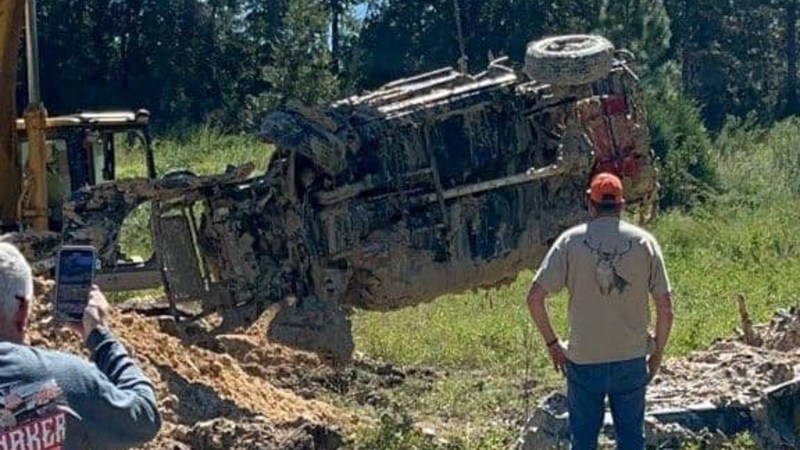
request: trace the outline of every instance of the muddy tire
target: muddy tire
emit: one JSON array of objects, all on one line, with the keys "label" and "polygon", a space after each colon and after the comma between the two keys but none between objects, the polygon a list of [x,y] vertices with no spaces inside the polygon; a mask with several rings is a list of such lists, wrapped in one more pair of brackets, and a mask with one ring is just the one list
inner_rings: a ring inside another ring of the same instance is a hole
[{"label": "muddy tire", "polygon": [[529,43],[527,49],[525,59],[525,74],[533,80],[550,85],[572,86],[591,83],[606,76],[610,71],[612,66],[614,47],[608,40],[602,37],[593,35],[566,35],[547,38]]},{"label": "muddy tire", "polygon": [[165,188],[181,188],[190,186],[196,183],[199,179],[198,175],[191,170],[178,169],[165,173],[162,177],[161,182]]}]

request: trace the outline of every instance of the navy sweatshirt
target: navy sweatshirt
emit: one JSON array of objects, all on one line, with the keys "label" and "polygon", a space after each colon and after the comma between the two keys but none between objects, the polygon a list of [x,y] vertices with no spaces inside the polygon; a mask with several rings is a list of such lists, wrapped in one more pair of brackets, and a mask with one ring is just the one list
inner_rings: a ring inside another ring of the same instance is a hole
[{"label": "navy sweatshirt", "polygon": [[158,410],[154,387],[117,339],[108,330],[98,329],[90,334],[86,343],[91,353],[92,363],[75,355],[4,342],[0,344],[0,450],[96,450],[133,448],[153,439],[161,428],[161,418]]}]

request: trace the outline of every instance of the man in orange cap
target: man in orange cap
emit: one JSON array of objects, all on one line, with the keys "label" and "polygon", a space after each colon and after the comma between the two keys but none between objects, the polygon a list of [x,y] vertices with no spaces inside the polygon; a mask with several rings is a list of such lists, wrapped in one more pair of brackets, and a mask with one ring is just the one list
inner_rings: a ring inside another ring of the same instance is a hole
[{"label": "man in orange cap", "polygon": [[[593,178],[587,192],[590,220],[563,233],[553,245],[539,267],[528,294],[527,303],[532,317],[546,344],[555,369],[566,376],[570,428],[572,448],[578,450],[596,450],[605,412],[605,400],[608,396],[619,450],[641,450],[645,449],[644,428],[645,398],[646,387],[659,368],[672,326],[672,311],[671,288],[660,247],[655,238],[645,230],[622,220],[621,213],[624,207],[623,185],[619,177],[610,173],[601,173]],[[569,339],[566,344],[560,341],[552,328],[546,306],[547,295],[554,295],[566,287],[569,297],[568,313]],[[654,343],[648,328],[650,315],[649,300],[654,299],[657,318]]]}]

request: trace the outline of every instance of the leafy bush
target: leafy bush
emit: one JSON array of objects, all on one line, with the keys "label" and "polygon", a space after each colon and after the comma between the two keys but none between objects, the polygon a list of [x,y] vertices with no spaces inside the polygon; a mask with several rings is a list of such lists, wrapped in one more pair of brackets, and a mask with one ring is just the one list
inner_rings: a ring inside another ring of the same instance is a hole
[{"label": "leafy bush", "polygon": [[666,67],[649,82],[646,92],[646,103],[648,110],[648,125],[650,129],[653,148],[660,161],[660,180],[662,187],[660,205],[662,209],[677,207],[687,209],[699,202],[707,199],[718,188],[718,178],[712,154],[712,142],[706,129],[698,106],[678,88],[673,68]]}]

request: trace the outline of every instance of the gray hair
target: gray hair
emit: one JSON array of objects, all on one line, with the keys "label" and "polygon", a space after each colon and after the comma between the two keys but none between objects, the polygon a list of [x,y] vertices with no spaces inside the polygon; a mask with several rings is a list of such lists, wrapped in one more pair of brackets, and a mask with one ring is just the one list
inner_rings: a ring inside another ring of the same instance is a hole
[{"label": "gray hair", "polygon": [[17,312],[20,305],[19,298],[23,298],[30,299],[33,295],[33,282],[32,271],[27,261],[20,251],[12,244],[0,242],[0,315],[7,319],[13,317]]}]

